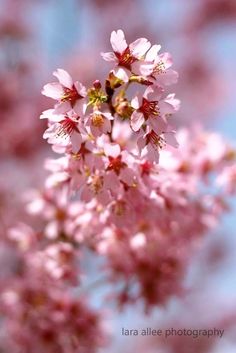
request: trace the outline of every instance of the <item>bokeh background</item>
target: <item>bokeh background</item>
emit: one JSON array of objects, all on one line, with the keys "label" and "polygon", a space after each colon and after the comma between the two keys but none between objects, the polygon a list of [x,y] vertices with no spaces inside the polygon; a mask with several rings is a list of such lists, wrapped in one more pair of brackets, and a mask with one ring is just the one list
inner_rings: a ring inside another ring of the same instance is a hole
[{"label": "bokeh background", "polygon": [[[207,129],[219,132],[227,139],[234,142],[236,135],[235,103],[236,81],[236,0],[230,0],[41,0],[0,0],[0,192],[0,234],[4,238],[7,228],[18,220],[28,220],[21,203],[26,189],[42,186],[45,173],[42,167],[44,159],[52,154],[48,146],[42,139],[44,123],[38,119],[40,112],[50,106],[50,102],[39,93],[44,83],[52,81],[52,71],[56,68],[63,68],[69,71],[73,77],[90,86],[95,79],[102,79],[108,68],[99,53],[110,49],[109,39],[111,30],[122,28],[125,32],[129,42],[139,37],[146,37],[154,43],[161,43],[163,51],[171,51],[174,61],[174,67],[180,74],[179,82],[174,89],[182,102],[182,107],[175,119],[177,127],[196,125],[202,125]],[[183,300],[172,299],[166,308],[158,309],[151,315],[144,315],[138,306],[115,315],[108,324],[114,336],[112,346],[107,351],[135,351],[187,353],[219,352],[232,353],[236,350],[235,334],[236,318],[236,262],[235,215],[236,203],[231,200],[231,211],[217,230],[207,238],[200,254],[194,258],[186,280],[191,290]],[[157,328],[173,327],[172,325],[189,328],[222,327],[225,331],[224,338],[216,340],[201,340],[185,339],[162,341],[146,339],[121,337],[121,327],[135,328],[150,326]],[[100,306],[101,292],[97,289],[93,296],[95,303]]]}]

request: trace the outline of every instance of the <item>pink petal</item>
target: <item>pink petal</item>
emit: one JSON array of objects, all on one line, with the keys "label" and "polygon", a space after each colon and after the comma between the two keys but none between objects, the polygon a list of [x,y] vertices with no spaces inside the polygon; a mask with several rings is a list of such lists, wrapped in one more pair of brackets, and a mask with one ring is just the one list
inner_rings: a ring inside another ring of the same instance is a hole
[{"label": "pink petal", "polygon": [[170,69],[163,73],[159,74],[156,76],[154,77],[156,78],[155,83],[161,86],[170,85],[175,84],[178,80],[179,75],[178,74],[177,72],[171,69]]},{"label": "pink petal", "polygon": [[114,120],[114,118],[111,113],[107,112],[103,112],[102,114],[106,119],[110,120]]},{"label": "pink petal", "polygon": [[115,158],[120,155],[121,150],[119,145],[114,143],[106,143],[104,146],[104,151],[107,157],[108,156],[113,157]]},{"label": "pink petal", "polygon": [[111,132],[111,125],[110,120],[106,119],[104,119],[104,123],[103,124],[102,129],[104,133]]},{"label": "pink petal", "polygon": [[178,148],[179,145],[176,139],[175,134],[174,132],[167,132],[165,133],[164,134],[165,140],[167,144],[171,145],[173,147]]},{"label": "pink petal", "polygon": [[51,137],[55,134],[56,130],[56,124],[49,126],[45,131],[43,135],[43,139],[47,139]]},{"label": "pink petal", "polygon": [[136,95],[131,101],[131,106],[135,109],[141,108],[140,107],[142,104],[142,96],[141,98],[140,94]]},{"label": "pink petal", "polygon": [[84,100],[80,99],[78,99],[73,107],[74,112],[77,114],[81,117],[83,114],[84,116],[85,110],[86,112],[87,105]]},{"label": "pink petal", "polygon": [[165,69],[169,69],[172,66],[173,62],[171,55],[169,53],[165,52],[165,53],[160,54],[160,58],[163,63],[164,63],[165,67]]},{"label": "pink petal", "polygon": [[82,141],[82,137],[79,133],[75,132],[73,132],[71,136],[72,150],[73,153],[77,153],[79,150],[81,146]]},{"label": "pink petal", "polygon": [[40,115],[40,119],[47,119],[51,122],[60,122],[62,119],[63,121],[64,115],[57,115],[54,113],[54,109],[49,109],[45,111]]},{"label": "pink petal", "polygon": [[134,171],[130,168],[125,168],[121,170],[120,175],[120,179],[128,185],[132,185],[134,182],[135,175]]},{"label": "pink petal", "polygon": [[148,86],[144,93],[144,96],[147,100],[152,101],[158,101],[161,97],[164,91],[162,87],[155,85],[151,85],[153,86]]},{"label": "pink petal", "polygon": [[51,98],[59,100],[62,96],[63,96],[64,92],[63,88],[60,83],[54,82],[56,83],[49,83],[45,85],[44,86],[41,92],[44,95]]},{"label": "pink petal", "polygon": [[87,93],[86,87],[81,83],[78,81],[77,80],[74,84],[75,87],[80,96],[85,97],[86,97]]},{"label": "pink petal", "polygon": [[91,132],[94,137],[98,137],[102,135],[102,131],[97,127],[91,124],[90,127]]},{"label": "pink petal", "polygon": [[175,111],[175,107],[169,103],[168,103],[165,101],[160,101],[159,103],[159,107],[162,115],[163,114],[173,114]]},{"label": "pink petal", "polygon": [[69,177],[68,173],[64,172],[60,172],[52,174],[48,177],[47,178],[45,184],[46,188],[50,188],[55,187],[55,186],[68,180],[69,178]]},{"label": "pink petal", "polygon": [[148,50],[150,48],[151,44],[146,38],[140,38],[130,44],[129,47],[133,56],[137,58],[139,58],[143,56]]},{"label": "pink petal", "polygon": [[137,144],[139,151],[140,154],[141,152],[144,148],[146,145],[146,140],[144,136],[140,136],[137,141]]},{"label": "pink petal", "polygon": [[117,67],[111,72],[113,72],[115,76],[124,82],[128,82],[129,81],[130,73],[127,69],[119,67]]},{"label": "pink petal", "polygon": [[153,45],[147,53],[145,59],[147,61],[154,61],[157,57],[159,50],[160,52],[161,46],[159,45]]},{"label": "pink petal", "polygon": [[138,61],[137,61],[132,64],[132,71],[134,74],[146,77],[152,74],[154,68],[154,64],[150,62]]},{"label": "pink petal", "polygon": [[153,130],[158,134],[160,134],[164,132],[162,131],[166,131],[167,125],[167,123],[160,117],[150,117],[148,120],[149,123]]},{"label": "pink petal", "polygon": [[98,202],[105,206],[109,203],[110,203],[111,199],[111,197],[108,191],[106,190],[104,190],[100,192],[97,196],[97,198]]},{"label": "pink petal", "polygon": [[104,177],[104,187],[112,190],[116,190],[120,187],[120,183],[116,174],[114,174],[116,173],[112,171],[110,172],[105,174]]},{"label": "pink petal", "polygon": [[173,93],[171,94],[170,94],[166,97],[165,102],[166,102],[172,105],[173,106],[175,111],[178,111],[180,107],[180,100],[176,98],[175,99],[175,94]]},{"label": "pink petal", "polygon": [[134,111],[131,116],[131,120],[130,123],[131,127],[133,130],[133,131],[137,132],[141,127],[145,121],[143,113],[135,111]]},{"label": "pink petal", "polygon": [[72,109],[71,106],[70,102],[68,101],[64,102],[62,102],[56,105],[54,110],[54,114],[64,114],[71,110]]},{"label": "pink petal", "polygon": [[102,57],[105,61],[112,62],[117,62],[117,59],[113,52],[108,52],[104,53],[106,52],[102,52],[100,53]]},{"label": "pink petal", "polygon": [[111,35],[110,41],[113,49],[115,53],[120,53],[120,54],[124,52],[128,45],[125,39],[124,33],[123,31],[119,29],[117,32],[115,31],[112,32]]},{"label": "pink petal", "polygon": [[58,79],[61,84],[62,85],[67,88],[72,88],[73,84],[73,81],[71,77],[65,70],[61,69],[57,69],[54,73],[53,71],[53,75],[58,78]]},{"label": "pink petal", "polygon": [[49,223],[48,224],[45,228],[44,231],[47,237],[47,238],[52,239],[56,239],[59,233],[59,226],[57,222],[55,221],[53,221]]},{"label": "pink petal", "polygon": [[87,202],[91,201],[92,198],[94,198],[94,195],[87,185],[85,185],[81,193],[81,199],[82,201]]},{"label": "pink petal", "polygon": [[159,149],[157,148],[153,148],[150,144],[147,146],[148,152],[148,158],[150,162],[154,162],[158,163],[159,161],[160,154],[159,153]]}]

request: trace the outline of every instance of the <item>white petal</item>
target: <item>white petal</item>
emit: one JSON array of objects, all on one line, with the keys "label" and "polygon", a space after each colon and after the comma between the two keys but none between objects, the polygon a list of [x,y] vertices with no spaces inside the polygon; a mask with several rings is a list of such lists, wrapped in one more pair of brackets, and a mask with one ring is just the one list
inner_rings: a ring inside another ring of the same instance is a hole
[{"label": "white petal", "polygon": [[111,35],[110,41],[113,49],[115,53],[116,52],[119,53],[123,53],[127,47],[127,43],[125,39],[124,33],[123,31],[119,29],[117,32],[115,31],[112,32]]},{"label": "white petal", "polygon": [[111,72],[113,72],[115,76],[121,80],[126,83],[127,82],[129,81],[130,73],[127,69],[119,67],[117,67]]},{"label": "white petal", "polygon": [[143,56],[148,50],[150,48],[151,44],[146,38],[140,38],[130,44],[129,47],[133,56],[137,58],[139,58]]},{"label": "white petal", "polygon": [[45,85],[44,86],[41,92],[44,95],[51,98],[59,100],[62,96],[63,96],[64,92],[63,88],[60,83],[55,82],[53,83],[49,83]]},{"label": "white petal", "polygon": [[144,117],[143,113],[135,111],[135,112],[132,113],[131,118],[130,124],[132,129],[136,132],[139,131],[145,120]]},{"label": "white petal", "polygon": [[55,107],[54,114],[63,114],[71,110],[72,109],[71,106],[70,102],[66,101],[68,102],[62,102],[56,105]]},{"label": "white petal", "polygon": [[75,132],[71,135],[72,151],[73,153],[77,153],[79,150],[81,146],[82,140],[82,138],[80,134],[76,132]]},{"label": "white petal", "polygon": [[153,45],[147,53],[145,59],[145,60],[150,61],[154,61],[157,57],[159,50],[160,52],[161,46],[159,45]]},{"label": "white petal", "polygon": [[120,146],[118,144],[112,143],[106,143],[104,146],[104,151],[106,155],[106,156],[110,156],[116,158],[118,155],[119,157],[120,151],[121,153]]},{"label": "white petal", "polygon": [[72,88],[73,84],[73,81],[71,77],[65,70],[61,69],[57,69],[54,73],[53,71],[53,75],[58,78],[59,82],[65,87],[70,88]]},{"label": "white petal", "polygon": [[117,59],[113,52],[102,52],[100,53],[102,57],[105,61],[112,62],[117,61]]}]

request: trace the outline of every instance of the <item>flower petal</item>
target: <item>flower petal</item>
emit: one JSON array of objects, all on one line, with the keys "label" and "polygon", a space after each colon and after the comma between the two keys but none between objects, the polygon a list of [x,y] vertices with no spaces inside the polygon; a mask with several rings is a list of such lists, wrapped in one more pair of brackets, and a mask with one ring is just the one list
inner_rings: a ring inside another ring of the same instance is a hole
[{"label": "flower petal", "polygon": [[125,83],[129,81],[130,73],[127,69],[119,67],[116,67],[113,71],[112,69],[113,74],[118,78],[124,82],[125,82]]},{"label": "flower petal", "polygon": [[112,62],[116,62],[118,61],[114,53],[112,52],[102,52],[100,53],[102,57],[105,61]]},{"label": "flower petal", "polygon": [[141,107],[142,103],[142,98],[140,94],[137,94],[131,101],[131,106],[135,109],[139,109]]},{"label": "flower petal", "polygon": [[119,145],[114,143],[106,143],[104,146],[104,151],[106,155],[106,156],[110,156],[115,158],[120,155],[121,150]]},{"label": "flower petal", "polygon": [[134,183],[135,175],[134,171],[130,168],[125,168],[121,170],[120,175],[120,179],[128,185],[132,185]]},{"label": "flower petal", "polygon": [[60,83],[55,82],[53,83],[49,83],[45,85],[44,86],[41,92],[44,95],[51,98],[58,100],[63,96],[64,92],[63,88]]},{"label": "flower petal", "polygon": [[124,33],[123,31],[119,29],[117,32],[115,31],[112,32],[111,35],[110,41],[113,49],[115,53],[120,53],[120,54],[124,52],[128,45],[125,39]]},{"label": "flower petal", "polygon": [[161,86],[153,85],[152,86],[148,86],[146,90],[145,91],[143,96],[149,101],[158,101],[161,97],[163,93],[164,90],[163,89]]},{"label": "flower petal", "polygon": [[40,119],[47,119],[51,122],[59,122],[64,119],[64,115],[63,114],[59,115],[57,115],[54,113],[54,109],[49,109],[44,111],[43,111],[41,115],[40,114]]},{"label": "flower petal", "polygon": [[140,129],[144,122],[145,121],[143,113],[135,111],[134,111],[131,116],[131,120],[130,123],[132,130],[136,132]]},{"label": "flower petal", "polygon": [[54,73],[53,71],[53,75],[58,78],[58,79],[61,84],[62,85],[67,88],[72,88],[73,84],[73,81],[70,75],[65,70],[61,69],[57,69]]},{"label": "flower petal", "polygon": [[82,136],[77,132],[73,132],[71,136],[72,151],[73,153],[77,153],[79,150],[81,146],[82,140]]},{"label": "flower petal", "polygon": [[74,84],[75,87],[77,91],[81,97],[86,97],[87,93],[86,87],[80,82],[78,81],[77,80]]},{"label": "flower petal", "polygon": [[173,62],[173,60],[170,54],[171,53],[166,52],[161,54],[160,53],[160,58],[161,60],[164,64],[166,70],[170,68],[172,66]]},{"label": "flower petal", "polygon": [[157,57],[159,50],[160,52],[161,46],[162,45],[153,45],[147,53],[145,59],[147,61],[154,61]]},{"label": "flower petal", "polygon": [[135,61],[132,65],[132,72],[136,75],[138,75],[146,77],[152,74],[154,68],[154,64],[150,62],[140,61]]},{"label": "flower petal", "polygon": [[140,38],[130,44],[129,47],[132,55],[137,58],[141,58],[148,50],[151,46],[151,43],[145,38]]},{"label": "flower petal", "polygon": [[154,77],[156,78],[155,83],[161,86],[170,85],[175,84],[178,80],[178,78],[179,76],[177,72],[171,69],[170,69],[165,72],[166,73],[161,73]]},{"label": "flower petal", "polygon": [[71,110],[72,109],[71,106],[70,102],[68,101],[64,102],[62,102],[56,105],[54,110],[54,114],[64,114]]},{"label": "flower petal", "polygon": [[85,113],[87,106],[87,105],[84,100],[80,99],[78,99],[75,103],[73,107],[74,112],[80,116],[80,117],[85,114]]},{"label": "flower petal", "polygon": [[174,130],[173,132],[165,132],[164,135],[165,140],[167,144],[172,146],[173,147],[178,148],[179,145],[175,135],[175,134]]}]

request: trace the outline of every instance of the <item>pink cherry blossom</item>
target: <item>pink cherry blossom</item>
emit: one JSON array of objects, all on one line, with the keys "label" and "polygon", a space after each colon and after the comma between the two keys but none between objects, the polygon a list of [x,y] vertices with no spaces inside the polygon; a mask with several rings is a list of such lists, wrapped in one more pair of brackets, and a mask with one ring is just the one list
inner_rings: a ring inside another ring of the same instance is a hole
[{"label": "pink cherry blossom", "polygon": [[136,96],[131,100],[131,105],[135,110],[131,116],[131,126],[134,131],[138,131],[142,126],[145,122],[151,127],[158,133],[165,128],[164,126],[167,122],[165,117],[176,112],[179,108],[179,99],[174,98],[174,94],[168,95],[165,99],[161,99],[164,90],[158,86],[149,86],[145,91],[142,97],[140,96]]},{"label": "pink cherry blossom", "polygon": [[171,130],[170,131],[167,127],[166,131],[162,131],[159,135],[153,130],[151,129],[150,131],[143,135],[139,137],[137,142],[140,153],[143,151],[149,160],[154,162],[158,162],[159,160],[160,150],[167,145],[168,145],[172,146],[176,148],[178,147],[178,143],[175,137],[175,131]]},{"label": "pink cherry blossom", "polygon": [[56,78],[57,77],[59,82],[50,83],[44,86],[42,92],[46,96],[52,98],[59,102],[55,105],[54,112],[56,114],[63,114],[73,109],[77,114],[81,116],[85,113],[86,109],[86,103],[85,99],[86,95],[86,88],[78,81],[74,82],[69,74],[65,70],[61,69],[57,69],[53,74]]},{"label": "pink cherry blossom", "polygon": [[93,111],[93,113],[89,115],[89,116],[85,125],[90,127],[91,133],[96,137],[103,135],[101,134],[106,134],[111,132],[111,120],[113,120],[114,119],[111,113],[107,112]]},{"label": "pink cherry blossom", "polygon": [[102,53],[101,54],[104,60],[116,63],[117,67],[113,71],[116,77],[120,79],[125,82],[128,82],[130,74],[130,71],[132,71],[132,64],[136,61],[142,58],[143,55],[147,52],[151,45],[149,41],[145,38],[140,38],[128,45],[126,41],[125,36],[123,31],[119,29],[116,33],[116,31],[112,31],[110,41],[114,52]]},{"label": "pink cherry blossom", "polygon": [[[114,52],[102,54],[105,60],[114,62],[113,75],[109,71],[104,80],[92,80],[93,84],[86,90],[79,82],[74,83],[68,73],[60,69],[54,73],[60,82],[45,86],[43,93],[57,100],[56,106],[43,112],[40,118],[47,119],[48,127],[44,134],[54,151],[61,154],[58,158],[46,159],[44,164],[47,174],[42,190],[29,192],[24,196],[27,202],[26,211],[31,218],[30,226],[22,222],[4,232],[0,242],[2,272],[0,276],[0,312],[4,328],[0,350],[8,352],[62,353],[93,353],[103,345],[104,330],[101,325],[102,309],[95,311],[84,298],[95,292],[98,285],[105,284],[114,308],[142,301],[145,311],[165,306],[173,296],[182,296],[186,289],[185,276],[191,259],[207,233],[215,227],[224,213],[229,210],[228,195],[235,192],[235,149],[217,134],[208,132],[200,128],[174,130],[171,126],[172,115],[180,108],[180,102],[173,93],[166,93],[166,85],[176,82],[177,74],[171,69],[172,59],[168,53],[159,54],[160,45],[151,45],[144,37],[128,45],[122,30],[112,32],[111,43]],[[98,279],[89,271],[90,262],[96,265]]]},{"label": "pink cherry blossom", "polygon": [[83,139],[81,133],[83,130],[83,128],[80,121],[80,117],[72,113],[69,113],[66,115],[61,114],[59,115],[54,114],[53,110],[47,110],[41,115],[41,119],[46,117],[48,120],[50,125],[44,133],[43,138],[48,139],[48,142],[52,144],[66,146],[71,143],[72,147],[72,151],[75,153],[78,152],[81,146]]},{"label": "pink cherry blossom", "polygon": [[[140,70],[145,72],[144,69],[148,70],[149,68],[149,74],[150,78],[155,84],[163,86],[167,85],[171,85],[177,82],[178,78],[178,73],[175,71],[171,69],[172,63],[172,59],[169,53],[166,53],[158,54],[160,47],[159,45],[153,45],[147,53],[145,57],[145,64],[142,65]],[[152,64],[153,66],[149,65]]]}]

